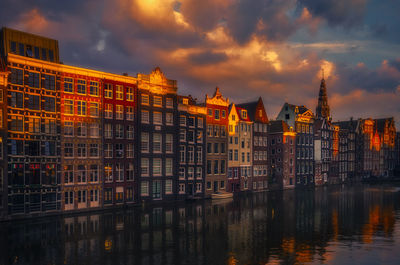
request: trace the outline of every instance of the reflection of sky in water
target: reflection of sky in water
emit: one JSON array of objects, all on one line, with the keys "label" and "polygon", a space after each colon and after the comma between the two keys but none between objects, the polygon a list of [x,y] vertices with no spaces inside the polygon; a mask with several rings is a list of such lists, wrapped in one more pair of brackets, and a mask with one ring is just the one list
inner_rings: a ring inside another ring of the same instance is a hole
[{"label": "reflection of sky in water", "polygon": [[291,191],[247,195],[225,202],[208,200],[194,203],[171,203],[151,206],[58,218],[54,217],[0,224],[0,264],[172,264],[208,265],[217,264],[400,264],[400,192],[398,188],[378,186],[368,187],[337,187],[319,188],[315,191]]}]

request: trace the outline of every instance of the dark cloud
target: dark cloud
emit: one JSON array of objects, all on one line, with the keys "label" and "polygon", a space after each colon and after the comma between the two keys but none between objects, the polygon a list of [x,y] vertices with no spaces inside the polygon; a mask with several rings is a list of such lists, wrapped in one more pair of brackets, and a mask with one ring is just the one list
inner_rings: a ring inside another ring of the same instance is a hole
[{"label": "dark cloud", "polygon": [[192,62],[196,64],[201,64],[199,65],[208,64],[213,64],[225,61],[229,58],[228,57],[224,52],[217,52],[207,51],[205,52],[195,53],[190,55],[188,59]]},{"label": "dark cloud", "polygon": [[306,0],[298,0],[302,5],[306,6],[313,15],[320,17],[326,20],[330,25],[337,26],[342,26],[346,28],[351,27],[362,24],[364,17],[366,8],[367,0]]}]

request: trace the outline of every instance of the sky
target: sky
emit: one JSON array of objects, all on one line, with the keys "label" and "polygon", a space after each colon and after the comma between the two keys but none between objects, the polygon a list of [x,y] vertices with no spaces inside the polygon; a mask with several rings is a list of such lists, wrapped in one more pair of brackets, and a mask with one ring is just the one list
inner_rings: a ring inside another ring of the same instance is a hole
[{"label": "sky", "polygon": [[400,74],[400,0],[394,0],[112,0],[71,0],[65,1],[43,0],[0,0],[0,25],[45,36],[59,40],[61,62],[67,64],[120,74],[127,73],[134,76],[138,73],[148,74],[158,65],[168,78],[178,80],[178,93],[185,95],[190,94],[202,102],[206,94],[212,95],[217,85],[224,96],[236,103],[256,100],[262,96],[269,119],[275,119],[284,102],[306,106],[315,112],[322,70],[327,84],[328,100],[334,121],[355,118],[371,118],[394,117],[400,127]]}]

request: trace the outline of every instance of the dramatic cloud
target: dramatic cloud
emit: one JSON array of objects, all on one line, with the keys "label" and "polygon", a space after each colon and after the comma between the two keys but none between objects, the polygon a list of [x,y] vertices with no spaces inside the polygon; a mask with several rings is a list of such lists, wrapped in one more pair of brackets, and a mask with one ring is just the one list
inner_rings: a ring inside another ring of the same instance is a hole
[{"label": "dramatic cloud", "polygon": [[392,0],[389,5],[377,0],[323,0],[157,0],[51,1],[5,0],[0,2],[0,21],[2,25],[58,39],[60,43],[61,60],[65,63],[118,73],[127,72],[134,75],[138,72],[148,73],[156,66],[160,66],[167,76],[178,81],[179,93],[191,94],[200,99],[207,93],[212,94],[215,87],[219,86],[223,94],[236,102],[256,99],[262,95],[270,118],[274,118],[285,101],[315,109],[320,81],[323,74],[327,82],[329,99],[334,119],[364,116],[395,116],[399,121],[400,59],[398,55],[400,38],[399,19],[396,12],[400,4]]}]

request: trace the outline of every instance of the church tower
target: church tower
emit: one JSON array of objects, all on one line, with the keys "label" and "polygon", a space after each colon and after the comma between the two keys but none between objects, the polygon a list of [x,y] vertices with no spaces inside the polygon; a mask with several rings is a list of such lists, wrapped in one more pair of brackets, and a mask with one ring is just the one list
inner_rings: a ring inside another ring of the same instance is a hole
[{"label": "church tower", "polygon": [[317,119],[322,119],[324,118],[330,121],[331,117],[330,116],[330,109],[328,103],[327,91],[326,86],[325,79],[323,78],[322,77],[320,87],[318,100],[318,104],[316,109],[316,113]]}]

